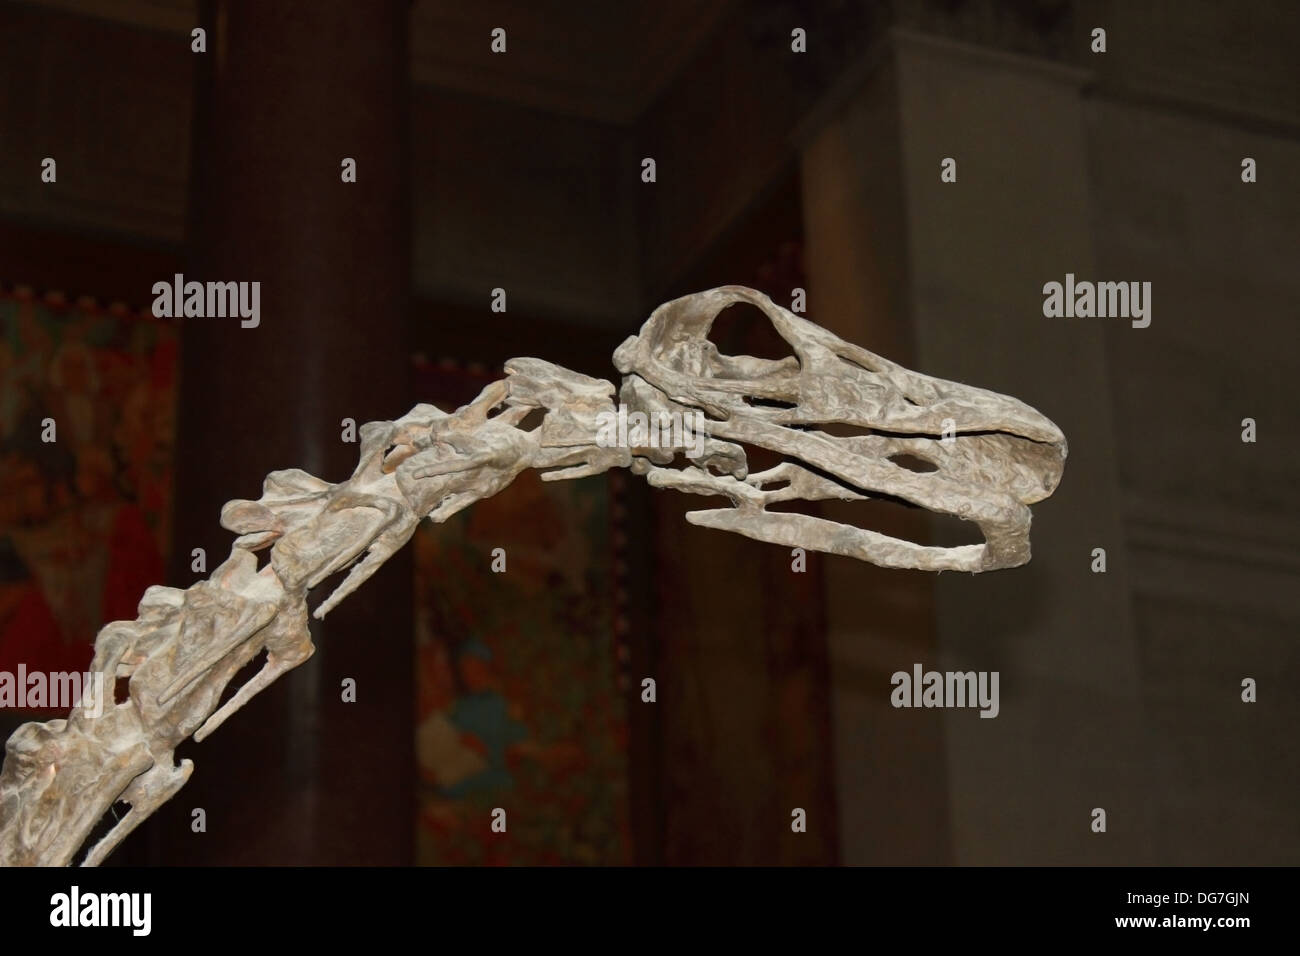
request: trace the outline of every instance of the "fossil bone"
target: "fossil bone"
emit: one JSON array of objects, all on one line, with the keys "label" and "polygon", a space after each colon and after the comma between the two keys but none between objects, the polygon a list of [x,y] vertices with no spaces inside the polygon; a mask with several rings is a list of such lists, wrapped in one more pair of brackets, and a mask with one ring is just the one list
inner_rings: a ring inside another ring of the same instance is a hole
[{"label": "fossil bone", "polygon": [[[372,422],[361,428],[360,462],[349,479],[334,485],[294,468],[267,475],[260,499],[227,502],[220,523],[237,534],[230,555],[210,576],[184,590],[158,586],[145,591],[136,621],[108,623],[97,636],[92,670],[130,682],[126,701],[105,700],[98,718],[77,707],[68,718],[21,725],[10,738],[0,779],[0,864],[67,865],[117,800],[131,808],[85,855],[83,865],[96,865],[190,778],[192,762],[175,762],[174,749],[189,736],[200,742],[256,694],[314,653],[307,625],[307,593],[338,570],[349,574],[313,613],[322,618],[410,539],[423,517],[440,523],[474,502],[502,490],[526,468],[541,469],[543,481],[578,478],[625,466],[660,488],[731,499],[733,507],[687,513],[688,521],[764,541],[845,555],[888,567],[980,571],[1017,566],[1029,560],[1029,505],[1050,495],[1061,478],[1067,443],[1057,426],[1014,398],[915,373],[849,343],[744,287],[728,286],[666,302],[615,352],[614,365],[624,374],[619,400],[633,413],[704,415],[703,454],[681,468],[671,467],[686,449],[684,442],[613,447],[599,440],[602,421],[615,414],[613,385],[534,358],[515,359],[474,401],[450,414],[423,403],[395,422]],[[883,495],[978,524],[986,543],[953,548],[927,547],[806,514],[766,511],[766,505],[795,500],[863,500]],[[706,335],[723,308],[742,301],[760,308],[795,354],[779,361],[721,355]],[[265,648],[265,666],[219,708],[224,688]],[[743,443],[783,455],[780,465],[751,474]],[[903,454],[930,464],[932,471],[918,473],[896,460]],[[844,438],[826,425],[854,426],[862,433]],[[534,410],[543,418],[531,431],[521,427]],[[256,552],[270,548],[269,561],[259,568]]]}]

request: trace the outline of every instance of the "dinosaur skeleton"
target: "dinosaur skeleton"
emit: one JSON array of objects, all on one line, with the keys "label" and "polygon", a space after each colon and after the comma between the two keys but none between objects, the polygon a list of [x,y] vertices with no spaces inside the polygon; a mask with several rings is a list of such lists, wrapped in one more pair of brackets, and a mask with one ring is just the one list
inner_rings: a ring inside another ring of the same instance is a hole
[{"label": "dinosaur skeleton", "polygon": [[[230,555],[210,576],[186,589],[156,586],[145,591],[136,621],[108,623],[97,637],[91,671],[129,681],[129,697],[93,717],[76,708],[68,718],[21,725],[9,739],[0,780],[0,864],[68,865],[107,811],[120,800],[131,808],[86,854],[83,865],[97,865],[135,828],[186,784],[193,762],[175,762],[174,749],[189,736],[200,742],[261,690],[311,656],[307,593],[337,571],[351,570],[313,613],[321,619],[409,540],[425,516],[437,523],[508,486],[524,469],[538,468],[546,481],[583,477],[626,466],[656,487],[730,499],[732,507],[687,513],[690,522],[777,544],[845,555],[887,567],[979,571],[1017,566],[1029,561],[1030,504],[1051,495],[1062,474],[1067,442],[1055,424],[1015,398],[915,373],[851,344],[744,287],[728,286],[666,302],[613,355],[623,379],[619,401],[648,416],[703,413],[703,454],[676,468],[683,447],[605,447],[597,438],[603,417],[614,414],[614,386],[534,358],[515,359],[474,401],[450,414],[423,403],[398,420],[363,425],[359,464],[349,479],[333,485],[295,468],[268,475],[260,499],[227,502],[220,523],[237,534]],[[977,524],[986,543],[952,548],[926,547],[817,517],[765,508],[781,501],[891,497]],[[762,309],[795,354],[779,361],[721,355],[706,335],[723,308],[742,301]],[[266,665],[220,707],[222,693],[237,673],[265,649]],[[743,443],[781,454],[783,462],[763,472],[750,473]],[[929,464],[919,472],[901,463],[903,456]],[[542,423],[528,431],[524,420],[537,411]],[[259,567],[257,552],[270,548],[269,560]]]}]

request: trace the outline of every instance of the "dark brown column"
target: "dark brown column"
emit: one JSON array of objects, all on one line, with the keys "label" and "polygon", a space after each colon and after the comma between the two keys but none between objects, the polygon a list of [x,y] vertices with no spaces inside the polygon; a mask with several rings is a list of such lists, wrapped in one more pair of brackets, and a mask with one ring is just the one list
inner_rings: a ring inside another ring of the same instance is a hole
[{"label": "dark brown column", "polygon": [[[178,425],[173,585],[188,585],[201,576],[190,570],[191,549],[205,548],[209,572],[227,556],[233,536],[218,526],[220,507],[230,498],[258,498],[266,472],[296,466],[328,481],[344,480],[357,463],[359,445],[343,443],[341,422],[397,417],[409,409],[407,329],[409,266],[407,135],[407,1],[213,0],[203,10],[208,52],[197,55],[188,281],[260,281],[260,326],[244,329],[236,317],[185,320]],[[270,687],[204,744],[187,743],[180,752],[197,763],[192,780],[150,828],[154,862],[328,864],[410,862],[413,838],[413,722],[411,564],[398,555],[314,630],[317,656]],[[193,808],[207,811],[207,834],[190,832]],[[341,702],[341,681],[357,681],[357,703]],[[356,159],[357,182],[341,181],[342,160]],[[313,594],[313,607],[337,578]]]}]

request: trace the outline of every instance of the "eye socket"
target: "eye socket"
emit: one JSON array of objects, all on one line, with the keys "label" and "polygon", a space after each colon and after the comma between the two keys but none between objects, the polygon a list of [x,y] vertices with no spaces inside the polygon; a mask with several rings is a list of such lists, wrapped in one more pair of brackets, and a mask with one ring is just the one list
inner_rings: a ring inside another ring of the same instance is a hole
[{"label": "eye socket", "polygon": [[706,334],[706,339],[723,356],[744,356],[774,362],[792,358],[797,359],[792,345],[782,337],[767,314],[755,304],[742,301],[729,304],[714,316]]}]

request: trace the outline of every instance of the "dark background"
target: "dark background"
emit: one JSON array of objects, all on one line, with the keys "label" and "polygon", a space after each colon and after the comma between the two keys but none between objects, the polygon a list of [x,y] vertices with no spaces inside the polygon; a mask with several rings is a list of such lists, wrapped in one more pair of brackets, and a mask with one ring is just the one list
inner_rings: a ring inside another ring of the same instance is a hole
[{"label": "dark background", "polygon": [[[806,576],[791,575],[784,550],[686,525],[680,515],[696,504],[636,487],[629,492],[631,673],[659,681],[658,705],[627,692],[631,859],[640,863],[1205,864],[1300,862],[1297,611],[1296,290],[1300,8],[1290,3],[905,0],[889,3],[665,0],[601,3],[51,0],[0,4],[0,287],[149,307],[152,284],[175,274],[262,281],[262,326],[182,325],[169,584],[188,586],[190,548],[225,554],[220,504],[253,493],[269,469],[294,466],[340,481],[356,461],[336,422],[398,417],[416,400],[409,370],[416,354],[493,367],[515,354],[611,378],[610,352],[664,299],[725,283],[752,284],[783,304],[804,287],[812,321],[915,370],[1016,395],[1062,426],[1071,448],[1060,490],[1034,509],[1033,563],[997,574],[936,576],[812,554]],[[316,658],[269,689],[202,747],[181,747],[198,765],[187,789],[116,854],[114,863],[403,863],[413,861],[414,792],[411,562],[400,555],[318,628]],[[1001,715],[891,709],[889,675],[920,661],[928,668],[1000,671]],[[1041,287],[1070,271],[1081,279],[1152,282],[1152,323],[1043,317]],[[927,539],[933,532],[921,511],[872,511],[872,526]],[[340,672],[380,690],[349,710],[326,702]],[[202,805],[231,837],[190,839],[189,807]],[[790,808],[808,810],[809,833],[789,833]],[[739,316],[720,336],[758,343]],[[341,157],[357,159],[358,183],[339,183]],[[190,52],[190,29],[207,28],[207,53]],[[58,159],[58,183],[39,181],[45,156]],[[491,28],[507,30],[507,53],[489,51]],[[1107,53],[1089,52],[1092,28],[1107,30]],[[957,159],[957,183],[939,181],[942,158]],[[1243,678],[1258,681],[1259,703],[1240,701]],[[1241,182],[1242,158],[1257,160],[1258,183]],[[488,308],[495,287],[510,296],[504,316]],[[641,158],[656,159],[657,183],[641,182]],[[806,29],[808,53],[790,51],[793,28]],[[1258,442],[1240,441],[1244,417],[1258,422]],[[1107,809],[1107,833],[1089,829],[1095,807]],[[1090,570],[1097,547],[1107,550],[1107,573]]]}]

